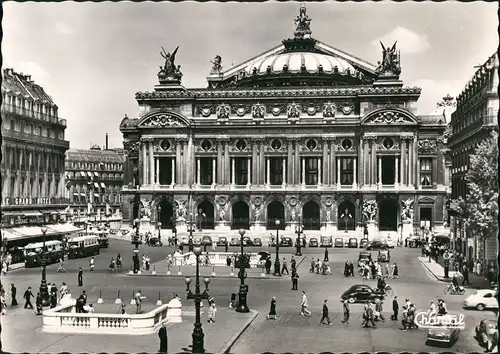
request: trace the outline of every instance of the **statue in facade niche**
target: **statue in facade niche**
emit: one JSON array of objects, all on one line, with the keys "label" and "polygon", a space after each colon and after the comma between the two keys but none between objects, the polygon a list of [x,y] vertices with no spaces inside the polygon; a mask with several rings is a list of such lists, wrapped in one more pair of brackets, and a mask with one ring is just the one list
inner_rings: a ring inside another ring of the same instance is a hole
[{"label": "statue in facade niche", "polygon": [[380,43],[383,50],[383,57],[382,62],[378,62],[379,65],[376,69],[376,73],[380,75],[398,75],[401,73],[400,60],[400,52],[396,52],[396,48],[397,40],[392,47],[388,48],[385,47],[381,41]]},{"label": "statue in facade niche", "polygon": [[151,217],[151,201],[147,201],[143,199],[141,199],[141,210],[140,208],[141,214],[141,218],[144,219],[150,219]]},{"label": "statue in facade niche", "polygon": [[296,213],[295,208],[292,208],[291,211],[291,220],[292,222],[296,222]]},{"label": "statue in facade niche", "polygon": [[331,209],[329,208],[327,209],[326,210],[326,221],[329,222],[331,221]]},{"label": "statue in facade niche", "polygon": [[256,207],[255,210],[255,222],[260,222],[260,207]]},{"label": "statue in facade niche", "polygon": [[402,208],[401,217],[401,221],[406,222],[412,222],[413,220],[413,202],[415,202],[411,199],[407,199],[402,201],[401,200]]},{"label": "statue in facade niche", "polygon": [[184,221],[186,220],[187,210],[186,205],[186,201],[183,201],[175,200],[177,207],[177,216],[176,214],[177,221]]},{"label": "statue in facade niche", "polygon": [[221,66],[222,60],[221,56],[217,55],[216,56],[213,61],[209,61],[213,64],[212,68],[212,72],[220,72],[222,69],[222,64]]},{"label": "statue in facade niche", "polygon": [[164,67],[160,71],[159,76],[166,76],[166,78],[171,78],[176,80],[180,80],[183,75],[180,70],[181,66],[179,65],[175,66],[175,57],[179,47],[178,45],[175,50],[171,53],[167,53],[162,46],[162,52],[160,52],[161,56],[165,59]]},{"label": "statue in facade niche", "polygon": [[295,20],[296,28],[295,33],[294,31],[295,38],[303,38],[307,35],[310,35],[312,32],[310,28],[310,24],[311,20],[308,16],[306,12],[306,8],[304,4],[301,4],[300,11],[299,9],[299,14],[296,18]]}]

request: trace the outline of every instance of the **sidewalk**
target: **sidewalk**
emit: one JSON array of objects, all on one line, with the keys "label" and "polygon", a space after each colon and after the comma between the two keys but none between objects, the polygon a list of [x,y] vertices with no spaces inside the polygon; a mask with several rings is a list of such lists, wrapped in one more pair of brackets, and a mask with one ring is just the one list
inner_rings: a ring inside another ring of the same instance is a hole
[{"label": "sidewalk", "polygon": [[[8,311],[7,315],[2,316],[2,348],[3,352],[19,353],[24,352],[52,352],[95,353],[104,352],[113,353],[120,352],[137,353],[141,352],[154,353],[159,350],[159,341],[157,333],[139,336],[123,335],[93,335],[71,334],[54,334],[41,332],[42,316],[35,316],[34,312],[18,308]],[[205,334],[205,345],[206,353],[226,353],[236,340],[259,314],[253,310],[245,315],[226,308],[219,308],[215,320],[215,324],[208,324],[206,314],[203,310],[202,318],[203,330]],[[183,317],[183,322],[178,324],[168,324],[168,345],[169,353],[190,353],[190,348],[194,323],[194,306],[184,308],[186,313]]]},{"label": "sidewalk", "polygon": [[[142,271],[141,275],[126,273],[130,276],[153,276],[178,277],[195,276],[196,270],[196,266],[173,266],[169,269],[167,261],[163,260],[155,263],[151,265],[150,271]],[[239,268],[223,266],[200,266],[200,276],[205,277],[212,277],[212,273],[215,272],[215,278],[237,278],[238,276]],[[246,268],[247,278],[252,279],[286,279],[291,275],[285,275],[280,277],[276,277],[271,274],[266,274],[262,276],[263,268]],[[297,267],[303,262],[306,256],[303,256],[297,259]],[[157,276],[151,273],[156,270]],[[177,275],[180,270],[183,275]],[[166,274],[170,269],[170,275]],[[272,270],[274,269],[274,263],[271,269]]]},{"label": "sidewalk", "polygon": [[[433,260],[429,263],[429,257],[418,257],[419,260],[424,267],[437,279],[444,282],[451,282],[453,277],[456,272],[451,270],[449,272],[449,278],[444,278],[444,269],[441,264],[437,263]],[[484,277],[478,276],[472,273],[469,273],[469,280],[471,284],[465,286],[466,288],[477,289],[489,289],[490,287],[488,281]]]}]

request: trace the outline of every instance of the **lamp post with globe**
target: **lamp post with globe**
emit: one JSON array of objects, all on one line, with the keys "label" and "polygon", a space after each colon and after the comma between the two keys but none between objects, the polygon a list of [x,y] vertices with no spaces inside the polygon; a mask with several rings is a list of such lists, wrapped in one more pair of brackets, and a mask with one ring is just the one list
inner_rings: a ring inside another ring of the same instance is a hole
[{"label": "lamp post with globe", "polygon": [[295,231],[297,235],[296,244],[296,251],[295,255],[298,256],[302,256],[301,250],[302,244],[301,235],[303,232],[302,225],[299,221],[299,223],[296,227],[296,229]]},{"label": "lamp post with globe", "polygon": [[244,254],[243,245],[243,238],[246,232],[243,228],[239,230],[240,238],[240,242],[241,252],[239,262],[239,266],[240,270],[238,276],[241,281],[238,294],[239,298],[238,305],[235,312],[243,313],[247,313],[250,311],[247,305],[247,301],[248,287],[244,282],[244,281],[247,276],[245,269],[246,260],[247,260]]},{"label": "lamp post with globe", "polygon": [[49,306],[50,304],[49,295],[46,277],[46,239],[47,227],[42,225],[41,230],[41,231],[43,235],[43,245],[41,253],[41,257],[42,277],[40,287],[39,289],[42,300],[42,306]]},{"label": "lamp post with globe", "polygon": [[135,247],[133,251],[133,273],[136,274],[140,272],[139,251],[140,238],[139,233],[139,222],[140,222],[138,218],[137,217],[134,221],[134,223],[136,228],[135,233],[132,237],[132,241],[131,242]]},{"label": "lamp post with globe", "polygon": [[273,276],[281,276],[280,268],[279,253],[279,242],[280,244],[279,235],[279,231],[280,221],[278,218],[275,222],[276,228],[276,245],[275,243],[276,251],[276,256],[274,266],[275,268]]},{"label": "lamp post with globe", "polygon": [[194,299],[195,303],[195,320],[194,329],[192,335],[192,353],[205,353],[204,344],[204,335],[202,326],[201,321],[201,299],[209,299],[208,286],[210,282],[210,278],[206,277],[203,280],[206,288],[204,292],[200,294],[200,285],[199,262],[199,258],[201,254],[201,247],[194,247],[193,252],[196,258],[195,292],[193,294],[190,289],[191,279],[189,276],[184,279],[187,286],[188,295],[187,293],[187,299]]}]

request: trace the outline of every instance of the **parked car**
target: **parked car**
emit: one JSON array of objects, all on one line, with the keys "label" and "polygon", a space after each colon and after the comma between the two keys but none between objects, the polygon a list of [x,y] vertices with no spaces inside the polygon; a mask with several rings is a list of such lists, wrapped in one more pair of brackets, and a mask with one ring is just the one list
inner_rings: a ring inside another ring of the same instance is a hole
[{"label": "parked car", "polygon": [[231,238],[231,240],[229,244],[231,246],[240,246],[240,238]]},{"label": "parked car", "polygon": [[498,322],[496,318],[489,319],[485,319],[481,320],[479,324],[475,329],[475,335],[474,337],[480,346],[488,352],[498,352]]},{"label": "parked car", "polygon": [[253,242],[251,238],[246,236],[244,237],[243,238],[243,246],[253,246]]},{"label": "parked car", "polygon": [[226,237],[219,237],[216,243],[217,246],[225,246],[227,244],[227,240]]},{"label": "parked car", "polygon": [[259,238],[255,238],[253,241],[253,246],[261,247],[262,245],[262,240]]},{"label": "parked car", "polygon": [[359,248],[366,248],[366,246],[367,246],[369,242],[367,238],[362,238],[359,243]]},{"label": "parked car", "polygon": [[336,248],[340,248],[344,247],[344,242],[342,238],[336,238],[334,243],[334,247]]},{"label": "parked car", "polygon": [[350,303],[370,301],[377,299],[383,300],[384,294],[374,289],[367,285],[358,284],[352,286],[341,295],[342,301],[347,299]]},{"label": "parked car", "polygon": [[193,242],[194,246],[201,246],[202,244],[202,237],[200,236],[194,236],[193,238]]},{"label": "parked car", "polygon": [[358,240],[355,238],[351,238],[349,239],[348,248],[357,248],[358,246]]},{"label": "parked car", "polygon": [[358,259],[358,265],[359,267],[361,262],[366,263],[370,261],[372,259],[371,252],[363,251],[361,252],[359,252]]},{"label": "parked car", "polygon": [[498,309],[497,291],[488,289],[482,289],[477,291],[469,296],[464,300],[464,307],[469,308],[475,308],[480,311],[487,309]]},{"label": "parked car", "polygon": [[321,236],[321,247],[332,247],[333,243],[332,240],[332,236]]},{"label": "parked car", "polygon": [[291,238],[289,237],[282,237],[280,243],[280,247],[293,247],[293,242]]},{"label": "parked car", "polygon": [[211,246],[213,245],[213,242],[211,237],[209,236],[203,236],[201,242],[202,245]]},{"label": "parked car", "polygon": [[390,262],[390,251],[388,250],[379,250],[377,258],[378,263],[379,262]]},{"label": "parked car", "polygon": [[388,249],[388,246],[381,241],[379,240],[374,240],[370,242],[366,247],[367,250],[375,250]]},{"label": "parked car", "polygon": [[[428,333],[426,339],[426,345],[430,345],[443,344],[447,346],[451,346],[458,340],[460,329],[455,326],[451,324],[443,325],[442,322],[438,322],[430,328],[429,327]],[[443,317],[448,316],[444,315]]]},{"label": "parked car", "polygon": [[319,246],[317,238],[311,238],[309,242],[309,247],[317,247]]}]

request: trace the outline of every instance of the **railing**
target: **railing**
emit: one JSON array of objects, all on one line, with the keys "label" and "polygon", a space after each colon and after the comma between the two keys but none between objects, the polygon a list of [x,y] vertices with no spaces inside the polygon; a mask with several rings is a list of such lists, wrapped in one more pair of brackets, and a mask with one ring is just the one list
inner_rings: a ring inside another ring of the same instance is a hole
[{"label": "railing", "polygon": [[42,136],[18,132],[5,129],[2,132],[4,138],[18,139],[27,141],[28,142],[40,143],[52,145],[65,148],[65,149],[69,149],[69,141],[52,138],[44,137]]},{"label": "railing", "polygon": [[[239,255],[239,252],[209,252],[205,253],[202,253],[200,257],[200,265],[205,263],[207,253],[209,260],[209,265],[214,266],[226,266],[227,257],[231,257],[235,255],[235,254]],[[174,256],[174,266],[189,265],[196,265],[196,258],[193,252],[189,252],[179,255]],[[260,257],[257,253],[250,253],[250,267],[257,267]]]},{"label": "railing", "polygon": [[459,131],[455,133],[453,133],[449,139],[449,144],[456,141],[469,134],[479,130],[484,127],[493,127],[498,126],[497,116],[483,116],[481,117]]},{"label": "railing", "polygon": [[71,304],[65,304],[43,312],[43,325],[42,329],[44,332],[57,333],[105,334],[142,335],[155,333],[162,321],[166,319],[169,311],[175,312],[176,318],[171,318],[171,322],[182,322],[180,301],[173,301],[168,304],[164,304],[149,312],[144,314],[123,314],[79,313],[75,313],[75,300],[71,300]]},{"label": "railing", "polygon": [[47,114],[34,111],[34,110],[16,106],[7,104],[1,104],[1,113],[12,113],[20,115],[24,117],[32,118],[34,119],[38,119],[52,123],[58,124],[66,126],[66,119],[61,119],[52,115]]}]

